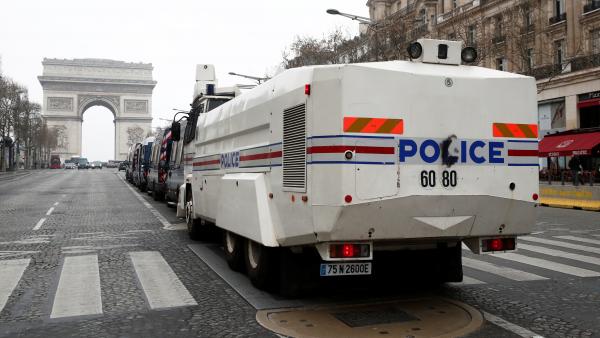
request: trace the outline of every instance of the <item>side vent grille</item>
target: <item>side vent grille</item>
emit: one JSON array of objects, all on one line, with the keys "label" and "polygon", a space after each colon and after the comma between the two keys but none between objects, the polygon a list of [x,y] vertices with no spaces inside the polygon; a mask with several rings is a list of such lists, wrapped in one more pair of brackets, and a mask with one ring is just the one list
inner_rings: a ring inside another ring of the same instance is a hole
[{"label": "side vent grille", "polygon": [[283,187],[295,191],[306,190],[306,108],[304,103],[284,110],[283,119]]}]

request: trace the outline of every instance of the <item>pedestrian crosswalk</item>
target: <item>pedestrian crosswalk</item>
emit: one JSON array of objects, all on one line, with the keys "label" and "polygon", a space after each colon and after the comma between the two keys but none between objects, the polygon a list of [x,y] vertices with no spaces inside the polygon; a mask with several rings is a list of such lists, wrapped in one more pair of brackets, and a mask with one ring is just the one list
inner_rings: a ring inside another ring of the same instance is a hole
[{"label": "pedestrian crosswalk", "polygon": [[[516,252],[487,255],[473,255],[464,246],[463,255],[464,277],[463,282],[451,284],[458,287],[467,286],[475,287],[488,284],[518,282],[530,282],[570,278],[589,278],[600,277],[600,240],[574,236],[563,236],[543,237],[539,235],[520,237]],[[110,314],[110,301],[103,303],[103,275],[106,271],[99,262],[99,257],[102,253],[87,251],[74,255],[68,255],[63,258],[55,273],[55,281],[47,292],[41,292],[46,297],[47,307],[45,316],[51,320],[84,316],[98,316]],[[139,296],[145,298],[145,309],[149,311],[197,305],[197,301],[161,253],[157,251],[132,251],[122,254],[130,262],[119,266],[131,270],[118,272],[131,274],[129,289],[138,288]],[[35,273],[27,270],[36,267],[30,258],[23,259],[11,256],[0,259],[0,317],[7,314],[5,307],[14,308],[23,308],[23,304],[16,305],[18,298],[23,292],[17,291],[28,287],[30,281],[23,281],[25,276],[31,279]]]},{"label": "pedestrian crosswalk", "polygon": [[600,277],[600,240],[574,236],[556,236],[549,238],[534,236],[526,236],[519,239],[516,252],[494,254],[490,255],[473,255],[463,244],[463,264],[465,268],[465,279],[461,285],[472,285],[501,282],[497,277],[520,282],[559,278],[563,277],[570,278],[577,277],[581,278]]},{"label": "pedestrian crosswalk", "polygon": [[[62,260],[57,285],[54,290],[48,290],[49,319],[57,319],[72,317],[101,315],[106,311],[103,307],[102,295],[101,270],[98,259],[98,254],[87,254],[83,255],[67,256]],[[155,250],[144,252],[129,252],[127,258],[131,260],[133,268],[132,272],[136,277],[150,310],[156,310],[177,307],[197,305],[197,302],[161,254]],[[0,316],[12,296],[17,297],[19,283],[29,284],[21,281],[27,269],[32,267],[31,259],[19,259],[0,260]]]}]

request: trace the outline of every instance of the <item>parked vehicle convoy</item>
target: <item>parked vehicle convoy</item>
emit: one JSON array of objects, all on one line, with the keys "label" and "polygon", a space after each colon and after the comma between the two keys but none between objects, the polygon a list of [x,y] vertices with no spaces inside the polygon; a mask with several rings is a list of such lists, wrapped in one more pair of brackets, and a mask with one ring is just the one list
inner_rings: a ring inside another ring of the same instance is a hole
[{"label": "parked vehicle convoy", "polygon": [[62,165],[61,164],[60,156],[56,154],[52,154],[50,157],[50,169],[61,169]]},{"label": "parked vehicle convoy", "polygon": [[150,163],[150,172],[148,178],[148,192],[152,194],[154,201],[163,201],[166,188],[166,181],[169,167],[168,165],[171,154],[172,140],[170,128],[167,128],[161,137],[155,140],[153,144]]}]

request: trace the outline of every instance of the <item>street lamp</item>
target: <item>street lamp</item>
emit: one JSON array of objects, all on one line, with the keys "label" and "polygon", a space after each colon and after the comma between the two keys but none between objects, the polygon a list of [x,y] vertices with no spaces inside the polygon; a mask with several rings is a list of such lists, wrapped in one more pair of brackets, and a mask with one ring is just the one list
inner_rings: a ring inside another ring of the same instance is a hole
[{"label": "street lamp", "polygon": [[376,22],[366,17],[356,15],[340,12],[339,10],[335,9],[328,9],[326,12],[331,15],[339,15],[359,22],[365,24],[372,26],[376,25]]},{"label": "street lamp", "polygon": [[237,76],[245,78],[252,80],[257,81],[258,84],[260,84],[265,81],[269,80],[271,78],[265,77],[258,77],[241,74],[236,73],[232,72],[229,72],[228,74],[233,76]]}]

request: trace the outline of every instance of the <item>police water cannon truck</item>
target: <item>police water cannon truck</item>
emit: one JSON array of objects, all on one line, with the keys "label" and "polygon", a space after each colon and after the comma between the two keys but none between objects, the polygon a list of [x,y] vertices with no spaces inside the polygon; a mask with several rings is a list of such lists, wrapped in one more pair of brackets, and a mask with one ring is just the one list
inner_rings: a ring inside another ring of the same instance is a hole
[{"label": "police water cannon truck", "polygon": [[308,276],[329,280],[349,275],[376,275],[388,269],[407,272],[404,259],[378,265],[378,259],[389,254],[410,252],[418,262],[421,256],[439,282],[462,281],[461,242],[476,254],[516,250],[516,238],[531,232],[536,216],[538,185],[536,82],[530,77],[468,65],[476,59],[475,49],[462,47],[460,42],[422,39],[412,44],[408,50],[411,60],[307,67],[286,70],[272,79],[208,112],[198,115],[193,142],[192,173],[181,187],[178,210],[185,214],[190,234],[200,236],[211,225],[223,230],[225,255],[230,268],[246,272],[255,286],[263,289],[278,286],[284,294],[294,294],[302,285],[303,277]]}]

